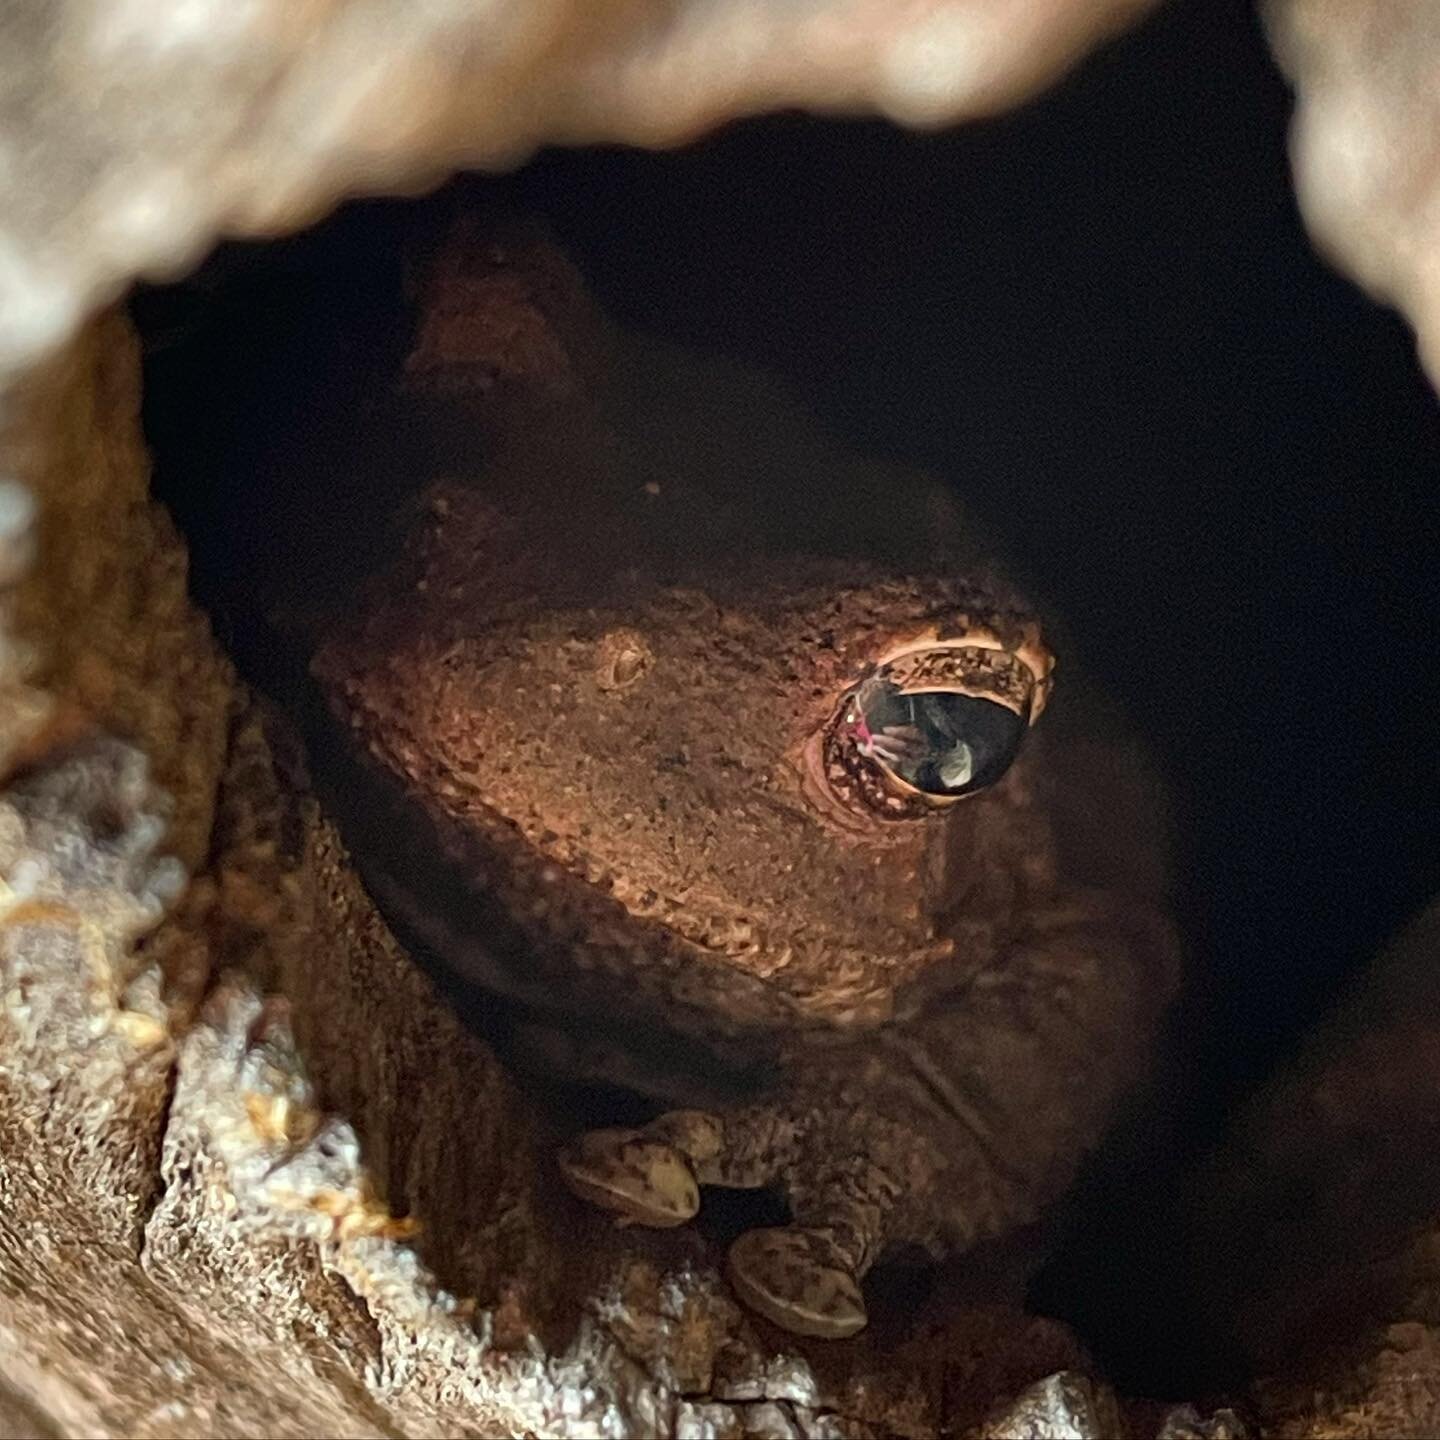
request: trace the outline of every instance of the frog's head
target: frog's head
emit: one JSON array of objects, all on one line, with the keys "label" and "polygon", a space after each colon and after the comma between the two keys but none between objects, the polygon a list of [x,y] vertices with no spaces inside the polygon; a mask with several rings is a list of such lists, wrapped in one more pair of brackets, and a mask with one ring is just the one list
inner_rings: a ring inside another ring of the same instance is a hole
[{"label": "frog's head", "polygon": [[506,867],[535,924],[576,926],[577,886],[620,944],[643,929],[680,966],[716,965],[763,983],[764,1008],[839,1024],[884,1019],[896,988],[940,952],[933,921],[944,905],[943,814],[967,796],[984,795],[999,816],[1025,733],[1048,701],[1053,663],[1032,617],[985,585],[951,576],[886,575],[853,563],[732,556],[722,565],[692,564],[683,584],[669,584],[590,558],[556,564],[559,547],[530,548],[473,494],[458,490],[432,509],[407,563],[382,583],[361,624],[322,651],[318,668],[332,698],[373,753],[434,811],[507,849]]}]

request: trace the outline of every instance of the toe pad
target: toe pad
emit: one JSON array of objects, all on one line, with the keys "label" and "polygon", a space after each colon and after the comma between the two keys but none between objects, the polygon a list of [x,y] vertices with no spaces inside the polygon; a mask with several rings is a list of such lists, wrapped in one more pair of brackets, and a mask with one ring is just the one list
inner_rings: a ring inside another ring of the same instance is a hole
[{"label": "toe pad", "polygon": [[751,1230],[740,1237],[729,1250],[730,1279],[740,1299],[771,1322],[793,1333],[835,1340],[853,1335],[864,1327],[868,1318],[859,1286],[831,1241],[821,1231],[793,1228]]},{"label": "toe pad", "polygon": [[688,1223],[698,1211],[700,1198],[696,1180],[686,1159],[670,1145],[631,1129],[607,1129],[587,1132],[561,1151],[558,1158],[562,1175],[571,1190],[581,1198],[614,1214],[621,1222],[666,1229]]}]

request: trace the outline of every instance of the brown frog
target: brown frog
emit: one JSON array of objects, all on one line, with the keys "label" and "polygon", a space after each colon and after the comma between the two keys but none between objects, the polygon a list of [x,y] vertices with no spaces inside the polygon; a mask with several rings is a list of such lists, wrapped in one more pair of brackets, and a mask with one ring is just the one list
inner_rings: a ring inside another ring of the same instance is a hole
[{"label": "brown frog", "polygon": [[847,455],[766,379],[606,334],[553,251],[462,234],[432,276],[410,375],[417,414],[461,415],[485,458],[428,485],[404,518],[400,551],[319,647],[313,670],[355,744],[347,813],[363,873],[385,912],[465,986],[503,997],[530,1052],[555,1073],[624,1085],[668,1106],[650,1124],[581,1133],[558,1160],[568,1186],[624,1223],[673,1227],[695,1216],[704,1186],[778,1186],[793,1222],[743,1233],[728,1252],[731,1283],[752,1309],[798,1334],[846,1337],[867,1321],[860,1281],[882,1253],[912,1247],[939,1259],[1030,1220],[1064,1188],[1143,1062],[1175,977],[1175,945],[1164,909],[1158,793],[1114,713],[1058,670],[1032,610],[974,554],[967,528],[935,486]]}]

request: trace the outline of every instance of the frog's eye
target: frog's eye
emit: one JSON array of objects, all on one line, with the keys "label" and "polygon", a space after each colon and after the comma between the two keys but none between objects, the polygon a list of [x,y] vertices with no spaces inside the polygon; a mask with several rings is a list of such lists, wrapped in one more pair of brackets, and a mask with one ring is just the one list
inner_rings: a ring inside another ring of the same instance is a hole
[{"label": "frog's eye", "polygon": [[1011,764],[1028,723],[1026,715],[988,698],[949,692],[905,693],[882,675],[853,698],[847,712],[853,716],[849,736],[860,753],[888,771],[905,787],[936,798],[957,798],[996,781]]},{"label": "frog's eye", "polygon": [[988,634],[955,641],[923,641],[888,654],[843,699],[820,740],[818,758],[827,790],[848,807],[899,820],[922,815],[994,784],[1013,763],[1028,727],[1038,715],[1048,695],[1052,661],[1037,639],[1016,651],[1004,649]]}]

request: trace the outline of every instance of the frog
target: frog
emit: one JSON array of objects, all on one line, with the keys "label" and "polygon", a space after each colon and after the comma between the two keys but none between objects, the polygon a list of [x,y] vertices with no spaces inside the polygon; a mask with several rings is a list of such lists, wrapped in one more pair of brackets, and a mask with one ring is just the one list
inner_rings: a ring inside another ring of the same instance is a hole
[{"label": "frog", "polygon": [[394,544],[318,639],[310,666],[335,730],[342,828],[379,909],[464,1000],[504,1027],[524,1072],[640,1097],[641,1112],[564,1137],[554,1162],[565,1187],[620,1225],[662,1230],[692,1223],[715,1188],[771,1190],[789,1219],[743,1230],[728,1247],[724,1273],[749,1311],[795,1335],[842,1341],[867,1325],[866,1276],[891,1256],[941,1263],[1032,1223],[1063,1194],[1144,1072],[1178,980],[1180,946],[1170,911],[1164,790],[1127,720],[1080,671],[1057,663],[1051,625],[993,561],[951,485],[855,454],[771,376],[625,332],[599,312],[581,278],[548,240],[467,225],[441,243],[418,290],[416,334],[394,402],[417,432],[443,421],[394,520]]}]

